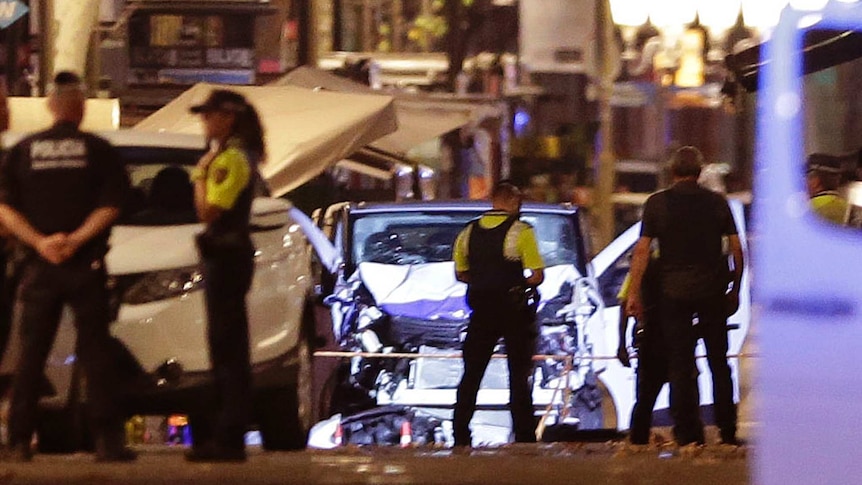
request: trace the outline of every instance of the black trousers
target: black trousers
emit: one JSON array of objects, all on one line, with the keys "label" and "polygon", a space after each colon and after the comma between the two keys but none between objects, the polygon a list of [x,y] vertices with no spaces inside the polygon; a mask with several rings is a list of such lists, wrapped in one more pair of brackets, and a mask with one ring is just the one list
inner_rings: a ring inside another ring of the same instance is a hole
[{"label": "black trousers", "polygon": [[531,358],[535,351],[535,340],[536,336],[534,316],[529,312],[507,301],[509,295],[503,294],[496,297],[470,297],[472,313],[463,348],[464,373],[458,387],[454,414],[453,431],[456,446],[470,446],[472,441],[469,424],[475,412],[477,395],[485,371],[498,341],[502,336],[506,347],[510,389],[510,410],[512,417],[514,435],[517,442],[535,442],[536,421],[534,415],[530,377],[535,369]]},{"label": "black trousers", "polygon": [[[736,426],[736,409],[733,399],[733,390],[731,376],[726,354],[728,350],[725,310],[725,295],[718,294],[714,297],[691,300],[679,300],[666,298],[662,299],[663,325],[669,360],[669,377],[671,384],[671,413],[675,422],[674,432],[678,443],[703,442],[703,426],[699,414],[699,404],[697,388],[697,372],[694,360],[694,350],[697,338],[702,335],[706,344],[708,360],[713,377],[713,383],[716,417],[723,439],[735,438]],[[691,325],[695,316],[698,320],[697,328]]]},{"label": "black trousers", "polygon": [[718,308],[714,308],[709,312],[701,314],[697,328],[699,336],[703,339],[705,345],[708,365],[712,376],[714,407],[716,424],[719,428],[722,441],[731,442],[736,441],[737,421],[737,409],[734,401],[732,376],[727,357],[728,349],[728,334],[726,317],[724,315],[724,297],[717,302]]},{"label": "black trousers", "polygon": [[123,422],[117,390],[119,386],[116,363],[112,361],[109,331],[109,303],[103,262],[97,261],[90,265],[75,263],[54,265],[35,257],[23,265],[16,303],[20,318],[22,344],[20,359],[13,379],[9,420],[9,445],[29,445],[35,428],[38,402],[44,367],[56,335],[64,305],[69,305],[73,313],[77,331],[77,361],[83,370],[86,379],[93,429],[95,437],[115,436],[123,431]]},{"label": "black trousers", "polygon": [[652,416],[657,398],[663,386],[668,380],[668,364],[667,351],[661,330],[661,323],[657,312],[646,312],[644,324],[645,328],[644,335],[640,340],[637,352],[638,357],[636,375],[636,400],[632,413],[629,439],[632,444],[648,444],[652,425]]},{"label": "black trousers", "polygon": [[208,320],[207,333],[214,383],[214,414],[206,417],[211,421],[203,426],[193,426],[193,437],[196,446],[212,440],[216,445],[227,448],[244,448],[244,436],[249,420],[251,405],[251,373],[247,308],[245,298],[250,287],[254,269],[253,249],[250,245],[226,250],[202,252],[206,304]]}]

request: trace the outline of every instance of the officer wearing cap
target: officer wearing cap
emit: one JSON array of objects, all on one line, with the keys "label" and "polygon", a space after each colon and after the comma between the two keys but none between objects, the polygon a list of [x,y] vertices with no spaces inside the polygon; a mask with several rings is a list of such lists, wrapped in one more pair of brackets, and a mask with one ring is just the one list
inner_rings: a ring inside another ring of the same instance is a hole
[{"label": "officer wearing cap", "polygon": [[185,456],[190,461],[242,461],[246,459],[244,437],[250,413],[251,375],[247,311],[245,297],[251,285],[254,267],[254,248],[251,241],[249,221],[256,182],[260,180],[257,167],[265,155],[262,126],[255,110],[242,95],[229,90],[215,89],[204,103],[192,107],[191,111],[200,115],[211,150],[200,159],[193,173],[195,206],[199,219],[206,224],[206,229],[196,238],[203,268],[208,321],[207,334],[215,387],[215,413],[211,420],[202,417],[192,423],[194,446]]},{"label": "officer wearing cap", "polygon": [[[471,446],[472,440],[469,425],[475,410],[480,383],[498,340],[504,338],[508,361],[510,388],[510,404],[515,442],[535,442],[535,423],[530,380],[533,369],[532,356],[535,350],[535,314],[528,304],[525,292],[528,287],[536,288],[544,280],[544,263],[539,253],[533,227],[519,220],[522,194],[515,185],[505,181],[497,184],[491,194],[492,209],[468,225],[457,237],[453,250],[456,278],[468,285],[467,300],[472,312],[463,347],[464,372],[457,390],[453,427],[455,446]],[[524,271],[529,270],[530,276],[525,278]]]},{"label": "officer wearing cap", "polygon": [[846,223],[849,211],[848,202],[837,192],[841,182],[842,171],[839,158],[826,154],[814,153],[808,156],[806,182],[812,210],[825,219],[837,224],[842,225]]},{"label": "officer wearing cap", "polygon": [[79,76],[70,72],[60,72],[56,76],[47,102],[55,122],[51,128],[28,137],[9,149],[0,167],[0,222],[11,230],[23,246],[24,255],[16,304],[17,317],[21,326],[21,355],[12,384],[9,424],[10,458],[19,461],[30,461],[32,454],[30,445],[35,426],[44,365],[54,340],[64,306],[68,305],[74,313],[77,330],[77,358],[86,379],[98,461],[130,461],[136,455],[125,447],[124,421],[114,390],[118,388],[115,363],[110,360],[109,311],[104,260],[111,228],[118,215],[129,186],[128,178],[117,152],[106,140],[78,129],[84,115],[85,95]]}]

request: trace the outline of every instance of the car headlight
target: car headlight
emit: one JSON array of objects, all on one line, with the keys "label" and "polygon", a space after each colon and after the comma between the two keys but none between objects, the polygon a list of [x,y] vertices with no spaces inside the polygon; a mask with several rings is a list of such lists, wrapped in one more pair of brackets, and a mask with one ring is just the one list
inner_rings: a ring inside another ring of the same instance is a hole
[{"label": "car headlight", "polygon": [[142,304],[177,297],[201,288],[204,280],[202,273],[197,265],[183,268],[150,272],[144,274],[123,293],[122,302],[129,304]]}]

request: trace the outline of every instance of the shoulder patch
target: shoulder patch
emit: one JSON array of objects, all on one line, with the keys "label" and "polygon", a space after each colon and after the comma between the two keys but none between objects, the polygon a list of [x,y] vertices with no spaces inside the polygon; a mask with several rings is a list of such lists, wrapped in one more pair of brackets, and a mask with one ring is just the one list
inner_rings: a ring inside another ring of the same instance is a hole
[{"label": "shoulder patch", "polygon": [[213,180],[218,184],[220,184],[225,181],[228,175],[228,170],[224,168],[217,168],[214,172],[212,176]]}]

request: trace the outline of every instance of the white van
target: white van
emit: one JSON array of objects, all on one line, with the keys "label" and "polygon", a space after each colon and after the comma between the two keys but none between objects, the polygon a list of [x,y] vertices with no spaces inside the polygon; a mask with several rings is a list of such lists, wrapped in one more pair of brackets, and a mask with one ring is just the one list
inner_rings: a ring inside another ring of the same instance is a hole
[{"label": "white van", "polygon": [[[491,207],[488,201],[424,202],[337,204],[326,210],[321,223],[335,245],[338,261],[326,278],[335,283],[322,291],[331,307],[333,346],[350,358],[333,355],[315,360],[316,376],[324,366],[331,377],[315,396],[319,420],[310,433],[309,446],[325,448],[335,447],[334,434],[341,422],[343,435],[336,437],[344,444],[397,444],[400,423],[409,418],[417,443],[433,441],[435,428],[448,431],[457,387],[463,368],[459,354],[470,312],[465,302],[466,285],[455,280],[451,251],[455,238],[465,225]],[[535,227],[539,249],[547,266],[537,302],[537,354],[546,356],[537,362],[533,380],[533,403],[545,426],[564,422],[595,436],[611,436],[628,429],[635,396],[635,373],[617,361],[619,306],[616,295],[629,268],[629,256],[641,230],[639,223],[628,229],[590,262],[586,221],[580,208],[574,205],[525,203],[520,217]],[[510,440],[508,372],[504,359],[492,359],[479,390],[473,433],[474,444],[503,444]],[[745,340],[751,319],[749,275],[744,271],[738,311],[730,317],[729,352],[736,397],[739,401],[738,356]],[[711,375],[704,359],[699,359],[701,406],[713,405]],[[743,203],[731,200],[731,209],[744,244],[746,239]],[[657,424],[668,415],[668,394],[665,389],[656,405]],[[389,429],[387,433],[367,432],[381,427]],[[701,343],[696,352],[706,355]]]}]

